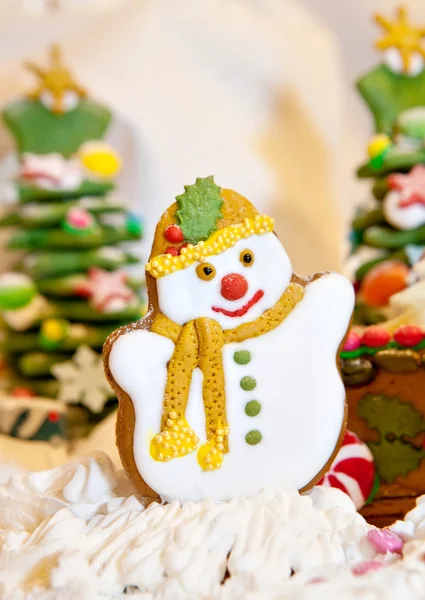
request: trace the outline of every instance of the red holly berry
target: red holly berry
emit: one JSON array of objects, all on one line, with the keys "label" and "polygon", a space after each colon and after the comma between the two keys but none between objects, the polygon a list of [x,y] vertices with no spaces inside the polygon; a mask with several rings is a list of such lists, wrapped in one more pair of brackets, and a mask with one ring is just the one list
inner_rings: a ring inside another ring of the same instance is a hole
[{"label": "red holly berry", "polygon": [[48,419],[49,421],[54,423],[58,422],[60,418],[60,414],[58,412],[54,411],[50,411],[48,414]]},{"label": "red holly berry", "polygon": [[360,347],[361,343],[361,336],[356,331],[352,330],[351,330],[348,335],[344,344],[343,349],[345,351],[352,351],[356,350]]},{"label": "red holly berry", "polygon": [[413,325],[403,325],[398,329],[394,335],[394,338],[397,343],[402,346],[409,347],[415,346],[424,340],[425,335],[421,328],[417,326]]},{"label": "red holly berry", "polygon": [[164,235],[166,239],[168,242],[176,244],[180,243],[184,241],[184,237],[183,233],[181,229],[178,225],[171,225],[166,228]]},{"label": "red holly berry", "polygon": [[11,395],[14,397],[21,398],[25,398],[34,397],[35,395],[33,391],[29,388],[23,387],[17,387],[12,390]]},{"label": "red holly berry", "polygon": [[366,329],[363,335],[362,340],[362,344],[367,347],[376,348],[384,346],[388,344],[391,338],[390,333],[386,329],[381,326],[371,326]]},{"label": "red holly berry", "polygon": [[179,255],[179,248],[174,246],[170,246],[165,250],[165,254],[169,254],[173,256],[175,256]]}]

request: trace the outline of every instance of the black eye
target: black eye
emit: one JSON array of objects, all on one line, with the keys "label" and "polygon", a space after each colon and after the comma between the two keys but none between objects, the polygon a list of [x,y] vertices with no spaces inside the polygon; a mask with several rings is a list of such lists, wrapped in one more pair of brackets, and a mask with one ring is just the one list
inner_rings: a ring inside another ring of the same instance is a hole
[{"label": "black eye", "polygon": [[244,249],[240,254],[240,260],[243,265],[243,266],[247,267],[251,266],[254,262],[254,256],[253,252],[247,249]]},{"label": "black eye", "polygon": [[204,267],[203,271],[205,275],[209,276],[213,271],[214,270],[210,267]]}]

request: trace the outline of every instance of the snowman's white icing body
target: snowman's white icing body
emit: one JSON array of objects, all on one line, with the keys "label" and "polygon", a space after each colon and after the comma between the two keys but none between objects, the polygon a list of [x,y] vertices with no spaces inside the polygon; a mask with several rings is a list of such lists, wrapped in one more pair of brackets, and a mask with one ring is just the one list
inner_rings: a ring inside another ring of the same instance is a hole
[{"label": "snowman's white icing body", "polygon": [[[203,471],[198,463],[196,452],[165,462],[155,461],[150,454],[150,441],[160,429],[167,365],[174,351],[174,343],[169,339],[149,331],[135,330],[120,336],[113,346],[110,357],[110,368],[117,383],[132,399],[135,410],[134,456],[137,467],[145,482],[163,498],[198,501],[204,498],[223,500],[238,495],[253,495],[266,486],[282,480],[290,481],[300,489],[310,482],[323,468],[335,449],[344,419],[345,392],[336,364],[337,351],[349,324],[354,301],[353,288],[346,278],[334,273],[324,275],[307,286],[302,300],[277,328],[243,342],[224,345],[222,352],[225,382],[227,420],[229,427],[229,452],[225,454],[222,466],[218,471]],[[278,301],[290,282],[292,268],[281,242],[271,233],[239,241],[227,251],[206,260],[216,268],[215,282],[196,279],[195,265],[159,279],[157,283],[160,309],[167,317],[180,324],[202,316],[216,319],[225,330],[257,318]],[[193,374],[185,417],[203,444],[206,440],[201,371],[197,368]],[[220,297],[220,280],[229,273],[239,273],[248,280],[248,291],[243,299],[233,302]],[[214,306],[239,309],[260,289],[265,292],[263,296],[244,316],[230,317],[210,309]],[[239,260],[241,250],[250,249],[255,255],[254,265],[247,269]],[[262,405],[258,416],[247,416],[245,406],[250,400],[256,400]],[[250,353],[250,363],[241,365],[234,361],[234,352],[242,350]],[[250,446],[244,437],[254,429],[263,435],[259,443]],[[246,392],[239,383],[246,376],[255,378],[256,387]]]}]

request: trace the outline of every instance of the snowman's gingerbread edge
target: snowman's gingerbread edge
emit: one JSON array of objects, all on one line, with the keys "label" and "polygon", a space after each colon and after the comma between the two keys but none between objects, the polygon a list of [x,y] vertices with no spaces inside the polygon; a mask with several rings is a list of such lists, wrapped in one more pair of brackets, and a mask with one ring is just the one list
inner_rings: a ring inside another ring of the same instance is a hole
[{"label": "snowman's gingerbread edge", "polygon": [[[123,467],[139,494],[144,497],[147,503],[153,501],[162,502],[161,497],[151,488],[147,484],[142,477],[137,467],[134,455],[134,445],[135,411],[131,397],[121,388],[115,380],[110,369],[109,360],[113,345],[121,335],[137,330],[143,330],[150,331],[155,317],[159,311],[159,307],[156,282],[153,276],[146,270],[146,287],[149,305],[147,314],[140,320],[121,327],[108,336],[103,347],[103,361],[106,378],[116,394],[119,402],[116,429],[116,443]],[[317,475],[301,489],[300,493],[308,491],[320,480],[329,469],[337,454],[342,443],[347,424],[348,412],[346,396],[344,402],[344,413],[340,433],[334,450],[327,462]],[[304,287],[323,276],[327,272],[319,272],[304,278],[293,273],[291,281]],[[177,205],[173,204],[164,212],[157,225],[156,231],[161,230],[176,210]],[[351,326],[351,320],[336,354],[335,359],[339,374],[342,379],[338,358]],[[234,196],[230,202],[235,203],[238,202]],[[154,246],[150,256],[154,254]]]}]

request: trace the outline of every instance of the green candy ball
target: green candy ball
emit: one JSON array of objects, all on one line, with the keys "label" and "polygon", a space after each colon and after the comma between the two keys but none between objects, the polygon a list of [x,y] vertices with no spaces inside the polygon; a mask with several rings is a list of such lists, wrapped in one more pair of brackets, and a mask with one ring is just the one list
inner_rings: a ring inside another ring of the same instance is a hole
[{"label": "green candy ball", "polygon": [[33,281],[26,275],[19,273],[6,273],[0,276],[0,311],[6,311],[15,310],[23,308],[29,305],[37,293],[37,289]]}]

